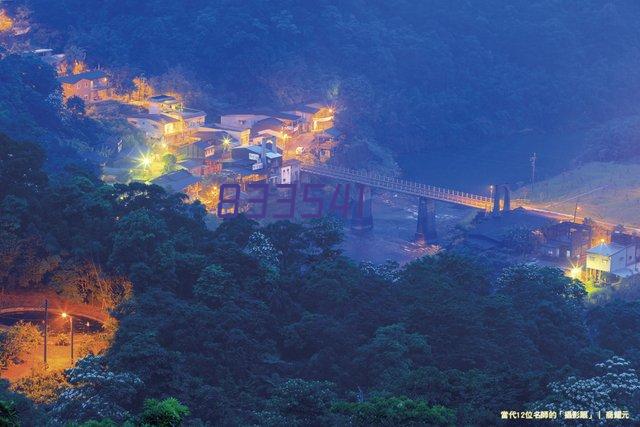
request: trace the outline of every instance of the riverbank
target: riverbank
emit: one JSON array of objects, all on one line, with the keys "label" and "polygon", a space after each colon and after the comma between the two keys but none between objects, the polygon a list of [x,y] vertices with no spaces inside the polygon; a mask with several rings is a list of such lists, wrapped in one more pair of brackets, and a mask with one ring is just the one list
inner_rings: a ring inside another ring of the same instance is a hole
[{"label": "riverbank", "polygon": [[374,225],[372,230],[360,232],[351,231],[347,222],[345,226],[345,240],[342,245],[345,255],[357,261],[369,261],[378,264],[390,260],[405,264],[425,255],[436,253],[444,242],[448,241],[457,233],[456,226],[467,223],[478,213],[474,209],[443,203],[437,203],[436,210],[437,231],[439,238],[430,244],[422,245],[415,242],[418,212],[417,199],[408,196],[386,192],[374,192],[372,207]]}]

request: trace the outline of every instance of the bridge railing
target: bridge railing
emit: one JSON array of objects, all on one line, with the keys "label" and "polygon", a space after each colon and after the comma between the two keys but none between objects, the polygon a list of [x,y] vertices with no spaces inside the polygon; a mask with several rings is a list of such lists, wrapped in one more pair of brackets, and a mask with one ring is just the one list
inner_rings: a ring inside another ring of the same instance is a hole
[{"label": "bridge railing", "polygon": [[488,206],[492,200],[488,197],[429,185],[415,182],[408,181],[362,170],[351,169],[339,166],[315,165],[306,165],[302,168],[310,172],[331,177],[352,180],[356,177],[361,178],[365,183],[383,188],[420,194],[426,196],[462,204],[467,204],[482,207]]}]

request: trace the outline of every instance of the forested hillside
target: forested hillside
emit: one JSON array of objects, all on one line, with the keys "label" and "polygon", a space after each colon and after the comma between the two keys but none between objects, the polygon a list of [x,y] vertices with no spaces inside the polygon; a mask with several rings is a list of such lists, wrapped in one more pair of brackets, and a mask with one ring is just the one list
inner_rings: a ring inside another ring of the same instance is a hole
[{"label": "forested hillside", "polygon": [[[0,401],[15,401],[26,425],[41,425],[34,420],[41,415],[59,425],[65,421],[109,418],[118,422],[161,404],[142,400],[176,398],[189,408],[191,425],[332,425],[493,424],[504,408],[554,408],[582,404],[574,388],[585,387],[606,391],[589,404],[639,409],[633,393],[640,383],[628,363],[640,363],[640,342],[627,332],[640,322],[640,303],[612,300],[594,307],[585,303],[584,285],[565,277],[560,270],[526,266],[499,267],[500,262],[450,253],[418,260],[405,267],[358,265],[336,250],[342,234],[339,224],[327,219],[301,224],[278,222],[263,227],[242,217],[226,222],[213,232],[205,229],[202,207],[143,184],[109,186],[86,174],[51,180],[40,169],[43,157],[38,146],[1,137],[0,146],[0,256],[5,291],[34,291],[57,286],[67,298],[83,300],[97,295],[102,281],[85,280],[84,266],[90,263],[107,278],[126,277],[132,284],[132,296],[114,311],[120,325],[107,355],[85,359],[65,377],[74,386],[53,399],[42,414],[12,394],[0,394]],[[626,372],[624,385],[609,374]],[[60,378],[33,384],[39,390]],[[607,364],[595,366],[616,354],[627,360],[614,358]],[[561,386],[546,388],[551,381],[560,381]],[[570,375],[589,380],[578,384]]]},{"label": "forested hillside", "polygon": [[638,112],[637,101],[640,90],[640,52],[636,49],[640,36],[640,6],[637,2],[561,1],[543,0],[508,2],[493,0],[479,2],[327,0],[313,2],[286,0],[268,1],[226,1],[106,0],[97,7],[92,3],[74,0],[28,0],[40,29],[35,33],[42,44],[60,48],[76,46],[86,51],[88,61],[132,75],[143,73],[150,77],[166,73],[176,82],[188,82],[194,94],[202,93],[199,107],[228,103],[234,106],[251,106],[293,102],[321,96],[332,98],[343,110],[341,127],[350,130],[352,146],[366,141],[379,143],[396,150],[422,148],[442,143],[477,141],[529,128],[547,132],[574,126],[589,126],[609,119]]},{"label": "forested hillside", "polygon": [[117,141],[123,137],[119,122],[104,122],[87,117],[82,110],[71,110],[63,101],[59,83],[56,80],[56,74],[54,69],[36,58],[24,57],[17,55],[10,55],[0,61],[0,131],[18,140],[36,141],[44,148],[47,159],[46,165],[49,170],[61,171],[68,165],[92,169],[96,169],[98,163],[109,150],[113,150]]},{"label": "forested hillside", "polygon": [[[403,265],[358,263],[342,254],[343,224],[332,216],[298,223],[283,221],[261,224],[240,215],[209,229],[204,205],[151,184],[108,184],[97,178],[96,165],[123,138],[137,138],[125,124],[88,117],[81,104],[65,105],[53,69],[35,58],[9,54],[0,61],[0,293],[43,295],[50,291],[74,304],[98,303],[114,317],[103,325],[107,351],[83,358],[70,355],[70,370],[41,370],[10,384],[0,379],[0,426],[33,425],[114,426],[185,425],[300,426],[498,425],[502,411],[625,409],[640,423],[640,380],[634,368],[640,367],[640,305],[635,288],[613,287],[589,297],[582,282],[566,277],[561,269],[514,263],[510,254],[450,248]],[[176,90],[193,107],[206,109],[210,117],[229,107],[277,106],[323,97],[339,109],[336,126],[348,134],[344,142],[353,163],[389,158],[384,154],[458,144],[465,146],[528,129],[550,132],[587,127],[592,146],[584,156],[606,160],[626,160],[640,154],[635,142],[640,114],[636,105],[640,89],[640,3],[631,1],[488,1],[244,0],[101,0],[24,0],[31,11],[31,45],[85,53],[88,65],[104,68],[121,91],[138,75]],[[18,323],[0,330],[0,367],[11,365],[19,353],[6,350]]]}]

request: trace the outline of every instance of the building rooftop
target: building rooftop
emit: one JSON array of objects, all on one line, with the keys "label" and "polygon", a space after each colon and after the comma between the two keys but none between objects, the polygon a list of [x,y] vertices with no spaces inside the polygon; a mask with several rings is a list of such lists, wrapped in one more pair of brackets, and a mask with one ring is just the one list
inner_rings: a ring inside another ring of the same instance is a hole
[{"label": "building rooftop", "polygon": [[487,239],[500,244],[510,232],[515,229],[524,229],[533,230],[540,229],[553,223],[554,221],[539,214],[527,211],[521,208],[517,208],[509,212],[496,217],[490,216],[480,222],[467,234],[471,237]]},{"label": "building rooftop", "polygon": [[190,108],[181,108],[183,109],[178,109],[169,111],[165,114],[170,114],[174,115],[179,116],[184,119],[188,119],[198,117],[203,117],[207,115],[204,111]]},{"label": "building rooftop", "polygon": [[198,147],[200,149],[204,150],[210,147],[214,147],[215,146],[213,142],[213,141],[206,139],[202,139],[202,140],[194,142],[191,145]]},{"label": "building rooftop", "polygon": [[181,192],[190,186],[200,181],[199,178],[194,176],[186,170],[181,170],[165,174],[151,181],[152,184],[158,185],[170,192]]},{"label": "building rooftop", "polygon": [[624,246],[612,243],[602,243],[598,245],[587,250],[587,254],[598,255],[609,257],[625,249]]},{"label": "building rooftop", "polygon": [[293,158],[289,159],[288,159],[283,162],[283,166],[287,166],[291,165],[292,166],[301,165],[302,163],[300,160]]},{"label": "building rooftop", "polygon": [[281,131],[283,126],[283,122],[278,119],[271,117],[264,119],[257,122],[254,125],[251,129],[252,132],[257,133],[262,131],[267,130]]},{"label": "building rooftop", "polygon": [[274,112],[273,114],[269,114],[273,117],[277,119],[286,120],[296,121],[301,119],[301,117],[297,115],[284,112]]},{"label": "building rooftop", "polygon": [[208,125],[210,128],[221,131],[241,132],[245,130],[245,128],[243,127],[228,126],[220,123],[215,123]]},{"label": "building rooftop", "polygon": [[322,132],[332,137],[337,138],[343,133],[334,127],[332,127],[327,129],[326,129]]},{"label": "building rooftop", "polygon": [[295,121],[300,120],[301,117],[297,115],[271,109],[267,108],[257,108],[259,109],[241,110],[234,110],[228,111],[221,115],[222,117],[227,116],[243,115],[258,116],[264,116],[277,119],[284,120],[288,120]]},{"label": "building rooftop", "polygon": [[58,82],[66,84],[74,84],[82,80],[95,80],[107,77],[107,75],[104,71],[98,70],[90,71],[73,75],[58,77]]},{"label": "building rooftop", "polygon": [[214,130],[212,131],[208,130],[204,131],[200,130],[192,134],[193,137],[201,139],[202,141],[206,141],[212,143],[217,143],[221,141],[225,136],[230,137],[228,138],[233,139],[227,132],[220,130]]},{"label": "building rooftop", "polygon": [[310,103],[305,103],[292,105],[284,109],[284,111],[289,112],[294,111],[298,111],[306,113],[314,114],[327,106],[326,104],[318,102],[312,102]]},{"label": "building rooftop", "polygon": [[[251,145],[249,146],[245,146],[235,147],[234,150],[243,150],[245,149],[253,153],[258,154],[262,154],[263,149],[261,145]],[[268,158],[274,158],[281,157],[281,154],[273,151],[274,150],[270,147],[265,147],[265,151]],[[269,156],[269,153],[276,155],[277,156]]]},{"label": "building rooftop", "polygon": [[232,161],[224,161],[222,167],[225,171],[230,172],[241,175],[250,175],[258,173],[257,171],[252,169],[252,167],[256,162],[245,160],[234,160]]},{"label": "building rooftop", "polygon": [[167,103],[178,102],[176,98],[172,96],[161,94],[162,95],[158,95],[147,98],[149,102],[162,103]]},{"label": "building rooftop", "polygon": [[281,158],[282,156],[282,154],[273,152],[274,151],[269,151],[264,155],[269,159],[274,159]]},{"label": "building rooftop", "polygon": [[286,108],[285,111],[290,112],[290,111],[295,112],[301,112],[305,113],[314,114],[318,112],[320,108],[315,108],[304,105],[294,105],[296,106],[291,106]]},{"label": "building rooftop", "polygon": [[191,169],[203,165],[203,161],[200,159],[187,159],[178,163],[178,165],[183,167],[187,169]]},{"label": "building rooftop", "polygon": [[141,114],[136,114],[128,116],[128,118],[137,119],[145,119],[155,121],[161,123],[174,123],[179,122],[179,120],[164,114],[151,114],[139,113]]}]

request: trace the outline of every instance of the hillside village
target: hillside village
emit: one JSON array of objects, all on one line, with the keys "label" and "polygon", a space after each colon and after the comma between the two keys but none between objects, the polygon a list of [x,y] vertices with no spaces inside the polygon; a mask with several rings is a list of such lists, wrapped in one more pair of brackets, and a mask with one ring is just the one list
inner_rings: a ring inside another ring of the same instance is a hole
[{"label": "hillside village", "polygon": [[242,1],[0,0],[0,426],[354,426],[467,426],[535,423],[640,425],[640,191],[640,115],[634,95],[640,76],[633,72],[640,46],[639,7],[621,2],[535,0],[509,5],[487,2]]},{"label": "hillside village", "polygon": [[[237,183],[243,191],[242,199],[247,200],[247,184],[256,182],[276,184],[288,182],[286,177],[303,163],[323,163],[329,161],[340,140],[340,132],[334,127],[336,108],[326,102],[311,102],[274,109],[264,108],[224,111],[218,116],[211,117],[207,112],[187,106],[179,98],[179,94],[157,94],[141,79],[137,79],[134,94],[117,94],[112,86],[108,72],[98,69],[87,70],[83,63],[66,64],[64,56],[46,48],[29,52],[57,69],[65,101],[81,100],[89,114],[125,121],[143,137],[143,146],[128,147],[120,140],[103,168],[102,179],[107,182],[124,182],[139,181],[158,185],[170,192],[186,194],[190,198],[200,200],[213,215],[217,212],[220,184]],[[599,283],[611,283],[637,275],[640,270],[640,239],[620,226],[612,231],[586,219],[583,224],[575,220],[558,222],[541,215],[516,209],[509,215],[481,219],[468,234],[466,242],[477,250],[498,247],[526,246],[540,261],[563,267],[571,277]],[[518,230],[529,230],[530,237],[517,236]]]},{"label": "hillside village", "polygon": [[[188,107],[176,96],[161,94],[139,97],[115,94],[106,71],[97,69],[89,70],[75,65],[64,68],[59,78],[65,100],[81,99],[87,110],[116,118],[123,118],[144,136],[145,147],[124,147],[120,140],[113,156],[104,164],[103,179],[109,182],[142,181],[159,185],[171,192],[180,192],[199,199],[213,212],[219,196],[217,190],[221,183],[238,183],[244,191],[248,182],[281,183],[280,167],[308,163],[325,162],[329,160],[339,140],[340,133],[334,126],[335,110],[328,102],[311,102],[287,106],[277,110],[264,108],[228,111],[212,118],[204,111]],[[30,52],[60,70],[65,56],[46,49]]]},{"label": "hillside village", "polygon": [[[313,101],[276,108],[224,109],[214,115],[186,104],[179,93],[156,93],[143,77],[133,79],[135,89],[128,93],[117,91],[108,70],[99,68],[89,69],[82,59],[67,57],[50,49],[24,49],[21,54],[36,57],[56,70],[66,105],[103,119],[125,122],[136,137],[115,141],[102,165],[102,180],[114,183],[143,182],[159,185],[169,192],[186,194],[190,199],[201,201],[210,213],[216,215],[220,198],[219,189],[222,184],[238,184],[242,190],[240,209],[247,209],[247,183],[286,183],[302,164],[324,163],[330,160],[341,141],[341,132],[335,127],[336,107],[329,102]],[[545,216],[517,209],[507,216],[480,218],[467,234],[466,243],[477,251],[500,247],[532,254],[537,261],[563,267],[569,276],[599,283],[611,283],[640,274],[640,239],[635,231],[601,226],[588,218],[558,221]],[[25,32],[20,25],[11,21],[16,34]]]}]

